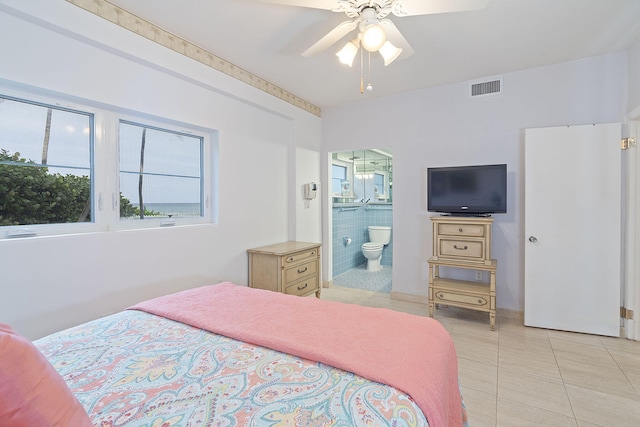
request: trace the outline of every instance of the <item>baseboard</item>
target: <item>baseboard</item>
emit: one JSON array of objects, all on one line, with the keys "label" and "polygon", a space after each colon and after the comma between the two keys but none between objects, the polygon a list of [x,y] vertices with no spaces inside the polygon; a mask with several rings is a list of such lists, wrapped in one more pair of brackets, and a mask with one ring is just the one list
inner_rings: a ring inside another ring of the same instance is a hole
[{"label": "baseboard", "polygon": [[330,281],[323,281],[322,286],[324,288],[330,288],[333,284],[333,280],[328,280]]},{"label": "baseboard", "polygon": [[524,322],[524,313],[523,311],[501,308],[497,308],[496,311],[496,316],[499,318],[515,320],[517,320],[521,322]]},{"label": "baseboard", "polygon": [[426,305],[428,304],[428,300],[427,296],[424,296],[393,291],[390,293],[390,297],[392,300],[396,300],[409,302],[422,304]]},{"label": "baseboard", "polygon": [[[422,304],[426,306],[428,305],[428,297],[414,294],[392,291],[389,297],[393,300]],[[496,314],[497,318],[516,320],[524,323],[524,312],[520,310],[516,310],[503,308],[496,308]],[[323,282],[323,287],[327,288],[333,286],[333,280]]]}]

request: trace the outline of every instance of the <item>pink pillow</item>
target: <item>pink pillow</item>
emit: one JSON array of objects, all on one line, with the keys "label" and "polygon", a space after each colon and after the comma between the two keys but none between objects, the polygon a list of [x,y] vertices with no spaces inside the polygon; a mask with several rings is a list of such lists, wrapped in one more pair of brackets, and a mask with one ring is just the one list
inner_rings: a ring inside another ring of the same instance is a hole
[{"label": "pink pillow", "polygon": [[69,389],[61,376],[30,341],[13,331],[10,326],[0,323],[0,426],[23,427],[65,427],[69,426],[80,427],[89,427],[93,425],[83,407]]}]

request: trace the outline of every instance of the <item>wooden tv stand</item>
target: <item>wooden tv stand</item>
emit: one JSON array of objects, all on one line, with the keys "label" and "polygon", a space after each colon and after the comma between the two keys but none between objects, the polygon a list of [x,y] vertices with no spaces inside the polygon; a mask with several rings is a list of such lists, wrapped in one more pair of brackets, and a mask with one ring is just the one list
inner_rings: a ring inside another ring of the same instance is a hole
[{"label": "wooden tv stand", "polygon": [[[488,217],[466,217],[445,216],[441,217],[431,217],[433,228],[433,256],[428,260],[429,268],[429,287],[428,292],[429,316],[433,318],[434,310],[437,304],[466,308],[489,313],[491,331],[495,329],[496,297],[496,277],[497,261],[491,258],[491,229],[494,218]],[[478,271],[488,271],[489,282],[470,281],[444,278],[440,276],[440,267],[468,269]]]}]

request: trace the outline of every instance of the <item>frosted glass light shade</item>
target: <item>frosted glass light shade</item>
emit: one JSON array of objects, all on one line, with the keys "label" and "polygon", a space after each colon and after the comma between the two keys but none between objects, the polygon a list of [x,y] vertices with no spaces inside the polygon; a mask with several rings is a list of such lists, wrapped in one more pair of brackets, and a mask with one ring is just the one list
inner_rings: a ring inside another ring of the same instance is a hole
[{"label": "frosted glass light shade", "polygon": [[391,42],[387,41],[380,47],[379,51],[382,56],[384,60],[384,65],[386,66],[393,62],[401,53],[403,49],[395,47]]},{"label": "frosted glass light shade", "polygon": [[385,31],[379,24],[373,24],[368,26],[365,30],[362,35],[362,46],[367,50],[372,52],[377,50],[381,48],[385,42],[387,37]]},{"label": "frosted glass light shade", "polygon": [[345,45],[340,51],[335,54],[338,56],[340,62],[347,65],[351,67],[355,56],[358,50],[358,46],[352,41],[348,41]]}]

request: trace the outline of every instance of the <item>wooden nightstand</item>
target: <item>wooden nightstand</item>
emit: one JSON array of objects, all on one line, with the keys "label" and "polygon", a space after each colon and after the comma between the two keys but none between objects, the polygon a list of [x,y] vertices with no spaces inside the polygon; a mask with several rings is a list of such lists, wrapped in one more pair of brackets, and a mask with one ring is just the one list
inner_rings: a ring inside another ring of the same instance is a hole
[{"label": "wooden nightstand", "polygon": [[281,243],[248,249],[249,259],[249,287],[264,289],[301,296],[307,296],[315,293],[319,299],[321,293],[320,278],[320,243],[313,243],[289,241]]}]

